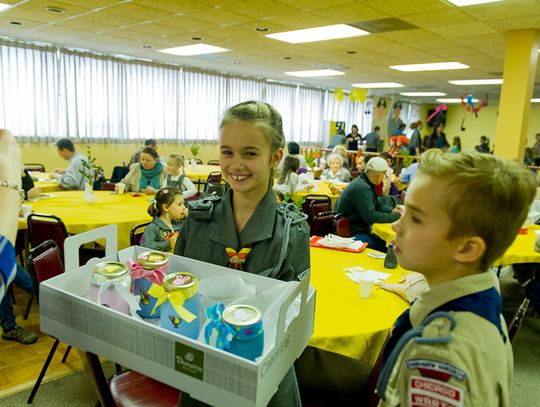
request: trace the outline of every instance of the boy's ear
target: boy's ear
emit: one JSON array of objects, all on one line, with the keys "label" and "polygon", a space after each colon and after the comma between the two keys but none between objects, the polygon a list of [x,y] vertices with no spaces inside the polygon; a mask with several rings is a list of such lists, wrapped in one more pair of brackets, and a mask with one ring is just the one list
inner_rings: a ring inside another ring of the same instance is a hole
[{"label": "boy's ear", "polygon": [[479,261],[484,254],[486,249],[486,245],[484,240],[480,237],[476,236],[470,237],[465,237],[460,245],[459,245],[453,259],[460,263],[471,264]]}]

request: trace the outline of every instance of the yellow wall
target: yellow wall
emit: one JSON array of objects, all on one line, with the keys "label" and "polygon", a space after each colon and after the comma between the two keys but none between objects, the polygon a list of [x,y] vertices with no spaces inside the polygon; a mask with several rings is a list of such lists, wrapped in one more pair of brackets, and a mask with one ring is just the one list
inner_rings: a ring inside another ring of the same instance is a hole
[{"label": "yellow wall", "polygon": [[[131,156],[141,145],[141,143],[131,144],[107,144],[100,143],[96,144],[90,144],[93,156],[96,157],[96,163],[104,168],[106,177],[110,177],[113,167],[117,165],[122,165],[122,161],[128,163]],[[23,163],[43,163],[47,171],[51,171],[57,168],[66,168],[66,161],[62,160],[57,154],[54,143],[20,143]],[[191,157],[191,153],[189,149],[190,145],[182,144],[158,144],[158,151],[160,155],[165,156],[170,153],[177,152],[182,154],[186,157]],[[219,159],[219,151],[218,144],[202,144],[198,156],[206,164],[208,160]],[[76,145],[77,150],[86,155],[86,143]]]}]

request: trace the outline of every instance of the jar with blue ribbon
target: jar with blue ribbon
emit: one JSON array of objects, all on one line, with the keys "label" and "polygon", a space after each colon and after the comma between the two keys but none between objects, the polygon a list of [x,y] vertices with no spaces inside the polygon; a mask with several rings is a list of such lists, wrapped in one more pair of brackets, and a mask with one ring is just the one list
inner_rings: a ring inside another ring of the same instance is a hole
[{"label": "jar with blue ribbon", "polygon": [[264,348],[264,335],[262,319],[262,314],[256,307],[244,304],[233,305],[226,308],[220,302],[206,309],[206,315],[209,321],[205,329],[205,342],[210,345],[212,335],[217,334],[215,340],[215,347],[248,359],[253,360],[262,355]]},{"label": "jar with blue ribbon", "polygon": [[199,310],[200,306],[200,297],[198,291],[198,279],[194,274],[187,272],[177,272],[168,274],[163,280],[161,286],[157,284],[153,283],[147,293],[156,299],[156,303],[151,313],[155,313],[157,308],[161,307],[160,323],[161,327],[170,331],[176,333],[195,339],[198,337],[200,326]]}]

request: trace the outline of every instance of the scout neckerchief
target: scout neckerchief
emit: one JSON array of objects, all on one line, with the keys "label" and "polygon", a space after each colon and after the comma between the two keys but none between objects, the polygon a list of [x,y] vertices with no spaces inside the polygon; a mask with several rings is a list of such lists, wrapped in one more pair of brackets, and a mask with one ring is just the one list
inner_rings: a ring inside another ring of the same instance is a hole
[{"label": "scout neckerchief", "polygon": [[239,270],[244,271],[243,266],[249,253],[253,250],[249,247],[242,248],[238,253],[235,249],[229,247],[225,248],[227,254],[229,257],[229,262],[228,267]]}]

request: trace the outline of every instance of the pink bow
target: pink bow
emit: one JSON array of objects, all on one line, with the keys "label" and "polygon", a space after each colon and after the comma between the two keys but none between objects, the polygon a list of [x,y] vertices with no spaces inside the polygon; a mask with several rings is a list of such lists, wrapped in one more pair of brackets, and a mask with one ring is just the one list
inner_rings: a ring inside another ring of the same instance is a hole
[{"label": "pink bow", "polygon": [[142,278],[146,278],[151,282],[156,284],[161,285],[164,277],[165,273],[161,268],[157,268],[153,270],[145,269],[139,264],[135,262],[128,258],[128,265],[131,271],[131,275],[133,280]]}]

